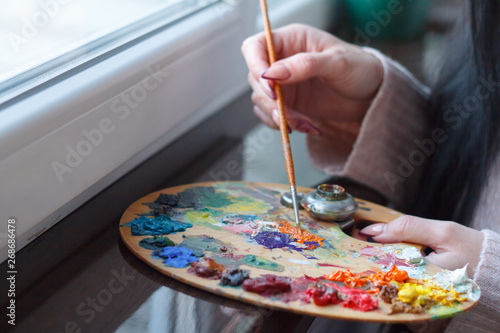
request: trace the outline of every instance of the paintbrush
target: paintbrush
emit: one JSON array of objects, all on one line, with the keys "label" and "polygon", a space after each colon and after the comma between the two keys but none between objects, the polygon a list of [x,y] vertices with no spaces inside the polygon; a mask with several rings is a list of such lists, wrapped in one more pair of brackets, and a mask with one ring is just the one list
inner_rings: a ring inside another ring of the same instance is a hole
[{"label": "paintbrush", "polygon": [[[296,224],[300,228],[300,222],[298,210],[298,206],[294,171],[294,167],[289,139],[288,127],[286,122],[283,98],[281,88],[279,84],[275,82],[274,87],[277,99],[277,108],[279,116],[279,124],[285,160],[287,172],[293,204]],[[266,0],[260,0],[262,16],[265,30],[268,53],[270,65],[274,64],[276,61],[273,38],[270,25]]]}]

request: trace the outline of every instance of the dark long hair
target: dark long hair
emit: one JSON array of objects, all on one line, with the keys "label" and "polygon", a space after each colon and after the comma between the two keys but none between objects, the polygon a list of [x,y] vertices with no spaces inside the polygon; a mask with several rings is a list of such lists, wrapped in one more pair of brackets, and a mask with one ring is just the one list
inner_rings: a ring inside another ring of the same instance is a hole
[{"label": "dark long hair", "polygon": [[448,137],[445,142],[438,144],[426,167],[419,192],[419,198],[408,210],[417,215],[437,219],[452,220],[466,225],[470,224],[479,201],[481,192],[486,184],[488,172],[499,149],[500,115],[500,89],[498,85],[500,74],[500,0],[470,0],[466,24],[462,24],[460,33],[455,35],[445,55],[444,60],[427,109],[430,129],[442,128]]}]

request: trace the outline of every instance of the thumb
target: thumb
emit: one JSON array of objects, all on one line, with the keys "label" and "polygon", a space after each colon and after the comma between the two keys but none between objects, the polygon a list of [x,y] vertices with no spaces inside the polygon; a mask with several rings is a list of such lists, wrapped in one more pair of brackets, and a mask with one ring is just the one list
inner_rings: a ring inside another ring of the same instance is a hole
[{"label": "thumb", "polygon": [[443,231],[447,228],[442,228],[449,222],[419,218],[414,216],[404,215],[387,224],[377,224],[371,225],[361,230],[360,232],[369,236],[372,236],[375,241],[383,243],[387,243],[406,242],[418,244],[430,247],[435,249],[441,244],[446,235],[443,235]]}]

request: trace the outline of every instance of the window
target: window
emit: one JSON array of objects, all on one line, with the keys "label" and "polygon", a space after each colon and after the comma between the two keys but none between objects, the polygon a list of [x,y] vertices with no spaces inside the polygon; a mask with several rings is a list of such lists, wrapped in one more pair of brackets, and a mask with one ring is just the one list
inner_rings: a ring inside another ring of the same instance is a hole
[{"label": "window", "polygon": [[[5,260],[7,255],[5,238],[7,219],[16,217],[17,250],[21,248],[107,186],[166,145],[248,90],[246,67],[240,51],[242,40],[261,29],[257,24],[260,14],[257,0],[133,0],[80,1],[58,0],[22,1],[23,7],[14,0],[9,0],[11,8],[24,15],[20,24],[13,14],[0,14],[3,33],[22,34],[23,25],[35,24],[32,40],[19,42],[12,36],[2,41],[1,49],[10,48],[10,55],[0,54],[0,92],[0,139],[0,260]],[[273,27],[296,21],[326,27],[331,16],[329,9],[333,0],[270,0]],[[48,37],[48,29],[61,32],[60,38]],[[12,57],[14,46],[18,47],[19,56]],[[64,18],[63,12],[72,14],[71,19]],[[50,21],[43,26],[45,18]]]},{"label": "window", "polygon": [[0,103],[87,61],[143,36],[152,31],[173,22],[213,3],[218,0],[109,0],[105,1],[95,0],[80,1],[60,0],[7,0],[8,4],[3,5],[10,9],[0,13],[1,30],[3,30],[3,36],[0,47],[3,51],[0,56]]}]

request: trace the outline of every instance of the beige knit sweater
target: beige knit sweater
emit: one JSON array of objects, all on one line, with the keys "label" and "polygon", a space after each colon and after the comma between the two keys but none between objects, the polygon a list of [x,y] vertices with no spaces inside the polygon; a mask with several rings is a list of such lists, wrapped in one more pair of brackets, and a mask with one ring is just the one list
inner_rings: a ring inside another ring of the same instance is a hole
[{"label": "beige knit sweater", "polygon": [[[384,79],[380,89],[361,125],[350,124],[324,123],[320,125],[322,136],[308,136],[308,150],[314,165],[319,169],[329,174],[341,175],[358,181],[378,191],[399,207],[404,200],[411,200],[417,183],[423,172],[417,166],[425,161],[427,153],[432,153],[432,141],[436,144],[443,138],[439,129],[429,129],[422,111],[429,95],[429,89],[421,84],[402,66],[372,49],[364,49],[375,55],[384,65]],[[481,200],[471,227],[481,230],[485,236],[480,261],[473,278],[480,285],[482,294],[479,304],[471,310],[454,318],[448,327],[446,332],[500,332],[500,157],[491,170],[487,184],[483,191]],[[423,152],[422,146],[426,147],[427,151]]]}]

